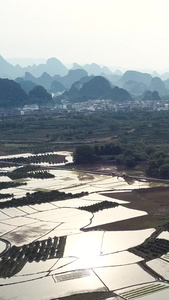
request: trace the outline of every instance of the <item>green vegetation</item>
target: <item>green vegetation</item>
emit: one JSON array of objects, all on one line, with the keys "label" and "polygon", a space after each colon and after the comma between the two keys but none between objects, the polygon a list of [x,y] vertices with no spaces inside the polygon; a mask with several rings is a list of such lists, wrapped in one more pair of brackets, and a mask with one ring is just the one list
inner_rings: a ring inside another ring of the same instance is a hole
[{"label": "green vegetation", "polygon": [[86,151],[86,145],[77,146],[74,152],[74,162],[77,164],[92,163],[99,162],[118,165],[124,168],[135,169],[143,171],[148,176],[163,179],[169,179],[169,142],[168,138],[169,130],[169,115],[168,111],[158,112],[143,112],[142,110],[127,114],[123,113],[114,113],[113,118],[109,127],[116,136],[109,143],[105,142],[88,144],[88,154]]},{"label": "green vegetation", "polygon": [[[133,253],[144,258],[146,261],[161,257],[163,255],[168,253],[169,251],[169,241],[165,239],[158,238],[159,234],[164,231],[169,231],[169,221],[164,221],[163,219],[163,223],[156,227],[156,231],[147,239],[140,245],[137,246],[129,249],[128,250]],[[167,212],[167,208],[166,206],[166,210]],[[152,202],[151,205],[153,204]]]},{"label": "green vegetation", "polygon": [[36,85],[31,91],[30,89],[28,96],[29,94],[29,100],[31,104],[34,103],[39,105],[42,106],[49,102],[50,103],[52,104],[53,103],[51,94],[48,93],[44,87],[40,85]]},{"label": "green vegetation", "polygon": [[41,260],[46,261],[47,259],[58,258],[63,257],[63,254],[66,241],[66,237],[62,236],[64,237],[59,237],[49,238],[45,240],[37,241],[31,243],[20,247],[13,246],[1,257],[0,264],[0,277],[4,278],[11,277],[18,273],[24,266],[28,261],[30,263],[34,261],[38,262]]},{"label": "green vegetation", "polygon": [[139,163],[145,162],[147,158],[147,154],[145,153],[145,149],[140,149],[142,148],[138,145],[133,148],[133,144],[125,145],[127,144],[120,143],[122,144],[116,143],[107,143],[100,146],[96,145],[94,147],[87,145],[83,146],[83,145],[76,147],[75,151],[74,152],[74,160],[75,164],[87,164],[99,162],[120,165],[126,168],[133,168]]},{"label": "green vegetation", "polygon": [[54,178],[55,176],[47,171],[41,171],[37,172],[34,172],[28,173],[28,177],[31,178],[41,179],[45,179]]},{"label": "green vegetation", "polygon": [[35,164],[42,163],[46,162],[52,164],[66,162],[65,157],[63,155],[51,154],[45,154],[41,155],[37,155],[25,157],[16,157],[3,159],[0,161],[8,162],[24,164]]},{"label": "green vegetation", "polygon": [[37,166],[33,166],[27,165],[28,166],[21,167],[16,169],[11,172],[7,172],[6,175],[13,180],[15,180],[25,178],[37,178],[41,179],[54,178],[55,176],[47,171],[41,170],[43,171],[36,171],[41,167]]},{"label": "green vegetation", "polygon": [[17,182],[0,182],[0,191],[2,189],[13,188],[19,186],[26,185],[26,183],[23,183],[19,182],[21,183]]},{"label": "green vegetation", "polygon": [[[40,85],[35,85],[34,87],[34,83],[28,81],[26,85],[22,79],[17,82],[13,80],[5,79],[1,79],[0,77],[0,109],[8,109],[22,107],[26,104],[39,104],[40,106],[44,106],[49,103],[53,104],[52,98],[51,94],[48,93],[44,87]],[[24,91],[26,90],[30,92],[28,94]],[[23,83],[23,89],[21,86]],[[18,83],[22,82],[21,85]],[[31,89],[28,88],[33,88]]]},{"label": "green vegetation", "polygon": [[76,194],[60,192],[57,190],[53,190],[49,192],[39,191],[36,192],[31,194],[28,192],[26,195],[26,196],[19,198],[11,198],[13,199],[9,201],[5,201],[1,203],[0,204],[0,209],[7,208],[22,206],[33,205],[35,204],[48,203],[55,201],[68,200],[66,199],[78,198],[88,194],[87,192],[76,193]]},{"label": "green vegetation", "polygon": [[[34,115],[28,117],[24,116],[19,116],[15,118],[1,118],[0,127],[0,149],[1,153],[38,152],[57,151],[60,149],[67,149],[74,150],[75,163],[93,163],[98,162],[117,165],[122,169],[126,168],[139,170],[151,177],[155,177],[165,179],[169,178],[169,111],[151,111],[139,109],[135,109],[135,111],[102,112],[98,112],[88,115],[81,113],[65,113],[61,115],[49,115],[45,114],[40,116]],[[55,161],[52,157],[46,157],[46,161],[53,163]],[[38,162],[38,158],[35,158],[36,162]]]},{"label": "green vegetation", "polygon": [[27,103],[28,97],[24,90],[23,90],[19,84],[12,80],[6,79],[1,79],[0,77],[0,108],[5,108],[14,107],[25,106],[23,105]]},{"label": "green vegetation", "polygon": [[165,179],[169,179],[169,154],[168,152],[160,151],[155,151],[151,156],[150,154],[147,170],[146,168],[146,173],[148,176],[160,178]]},{"label": "green vegetation", "polygon": [[138,297],[145,296],[152,293],[163,290],[164,289],[168,288],[168,286],[164,284],[160,283],[153,283],[151,284],[147,284],[137,288],[133,288],[125,292],[123,292],[119,294],[122,298],[130,300]]},{"label": "green vegetation", "polygon": [[94,204],[89,206],[79,207],[79,209],[87,211],[93,213],[98,212],[98,211],[106,209],[111,208],[117,207],[119,204],[114,202],[106,201],[102,201],[102,202]]},{"label": "green vegetation", "polygon": [[48,116],[45,111],[43,115],[38,116],[34,115],[30,117],[24,116],[19,116],[12,119],[5,118],[1,118],[0,127],[0,151],[5,154],[25,152],[42,153],[56,151],[60,149],[71,149],[75,146],[71,143],[79,143],[84,142],[85,139],[90,139],[103,137],[110,136],[112,133],[109,126],[111,121],[106,118],[105,119],[105,115],[100,116],[95,115],[91,116],[86,116],[82,114],[66,114],[60,117],[59,115],[55,116]]},{"label": "green vegetation", "polygon": [[76,149],[74,153],[74,162],[77,164],[88,164],[92,163],[96,161],[94,154],[93,148],[91,146],[85,145],[84,146],[80,146],[76,147]]},{"label": "green vegetation", "polygon": [[169,241],[164,239],[160,239],[156,238],[158,239],[149,239],[147,240],[142,244],[133,248],[129,249],[129,251],[137,255],[142,257],[147,260],[151,260],[160,257],[168,252],[169,252]]},{"label": "green vegetation", "polygon": [[[49,134],[48,142],[53,141],[67,141],[68,135],[71,141],[75,141],[92,138],[92,139],[104,137],[111,137],[117,141],[127,143],[137,141],[144,143],[153,145],[152,142],[155,138],[158,144],[162,144],[162,140],[167,143],[168,141],[167,131],[169,130],[169,115],[168,111],[159,111],[161,112],[154,111],[150,112],[150,111],[137,110],[133,112],[97,112],[86,116],[84,113],[66,113],[63,115],[55,115],[51,116],[46,114],[40,116],[36,115],[28,116],[20,116],[8,119],[3,117],[0,123],[0,137],[2,140],[18,142],[19,146],[26,143],[28,147],[30,143],[36,138],[36,142],[46,140],[46,134]],[[157,136],[158,132],[162,134]],[[154,143],[156,147],[158,145]]]},{"label": "green vegetation", "polygon": [[13,194],[4,193],[6,194],[4,194],[0,193],[0,199],[4,199],[13,197]]}]

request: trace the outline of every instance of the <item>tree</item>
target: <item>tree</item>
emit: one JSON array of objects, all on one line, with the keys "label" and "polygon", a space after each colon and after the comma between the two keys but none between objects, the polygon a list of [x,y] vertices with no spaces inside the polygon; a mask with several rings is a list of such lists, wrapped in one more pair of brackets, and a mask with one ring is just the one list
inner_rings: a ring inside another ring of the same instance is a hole
[{"label": "tree", "polygon": [[79,164],[89,164],[94,162],[95,160],[94,152],[92,147],[87,145],[82,145],[84,146],[80,146],[76,147],[75,152],[74,151],[73,157],[74,163]]},{"label": "tree", "polygon": [[157,162],[157,160],[153,159],[155,160],[151,160],[148,162],[148,166],[146,170],[146,175],[154,177],[159,177],[159,169],[158,171],[159,166]]},{"label": "tree", "polygon": [[124,164],[127,168],[131,168],[136,166],[136,162],[134,157],[131,155],[127,156],[125,156],[124,159]]},{"label": "tree", "polygon": [[159,176],[164,179],[169,179],[169,164],[164,164],[160,166],[159,171]]}]

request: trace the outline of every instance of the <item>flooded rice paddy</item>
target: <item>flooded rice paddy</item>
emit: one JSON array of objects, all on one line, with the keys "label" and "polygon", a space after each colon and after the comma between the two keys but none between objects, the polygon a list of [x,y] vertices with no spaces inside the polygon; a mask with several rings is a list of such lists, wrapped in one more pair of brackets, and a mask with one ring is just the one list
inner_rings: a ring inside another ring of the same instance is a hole
[{"label": "flooded rice paddy", "polygon": [[[45,260],[38,260],[25,263],[11,276],[0,276],[0,300],[41,300],[58,299],[72,295],[79,295],[78,300],[83,293],[101,292],[105,295],[103,299],[126,300],[130,299],[155,300],[159,299],[168,300],[169,296],[168,274],[169,270],[169,255],[164,255],[160,258],[147,262],[146,269],[142,267],[143,258],[130,252],[130,248],[141,244],[154,233],[155,229],[151,228],[142,230],[124,231],[111,231],[98,230],[99,225],[131,219],[146,215],[145,211],[130,209],[123,206],[127,201],[103,196],[101,192],[112,191],[129,191],[138,188],[148,188],[148,183],[135,181],[131,184],[127,183],[124,178],[101,175],[86,174],[81,172],[58,169],[49,170],[56,177],[51,179],[26,179],[27,185],[14,188],[3,189],[0,193],[12,193],[16,199],[38,190],[50,191],[58,189],[59,191],[70,192],[74,194],[84,191],[90,193],[82,197],[55,202],[0,209],[0,262],[3,258],[3,252],[8,250],[11,246],[17,246],[20,252],[31,243],[37,243],[36,245],[53,242],[54,237],[60,238],[65,237],[64,249],[56,257],[47,256]],[[79,209],[79,207],[85,207],[105,201],[116,202],[118,207],[105,209],[93,213]],[[168,232],[162,232],[160,238],[169,239]],[[61,154],[66,155],[68,162],[72,161],[71,155],[67,152]],[[9,181],[7,176],[2,176],[0,181]],[[112,293],[111,298],[106,296],[108,292]],[[8,168],[2,168],[1,171],[7,171]],[[159,276],[165,280],[159,280]],[[36,249],[40,252],[41,248]]]}]

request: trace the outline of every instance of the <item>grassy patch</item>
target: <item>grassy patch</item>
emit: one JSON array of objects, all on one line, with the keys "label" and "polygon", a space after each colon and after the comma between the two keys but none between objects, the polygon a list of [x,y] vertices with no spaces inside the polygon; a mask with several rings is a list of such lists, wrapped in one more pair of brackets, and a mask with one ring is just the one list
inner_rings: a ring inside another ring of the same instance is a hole
[{"label": "grassy patch", "polygon": [[34,190],[36,191],[39,192],[37,191],[42,192],[50,192],[52,190],[46,189],[38,188]]},{"label": "grassy patch", "polygon": [[15,183],[23,183],[29,181],[29,179],[25,178],[22,178],[14,180]]},{"label": "grassy patch", "polygon": [[74,179],[69,177],[65,177],[61,179],[64,181],[70,181]]},{"label": "grassy patch", "polygon": [[78,175],[78,179],[81,180],[94,180],[95,177],[91,174],[85,173],[79,173]]},{"label": "grassy patch", "polygon": [[139,217],[113,223],[100,226],[104,230],[134,230],[150,228],[157,228],[158,226],[162,226],[169,221],[169,187],[155,187],[148,189],[142,189],[134,190],[130,192],[122,192],[124,193],[119,192],[102,194],[108,197],[128,201],[128,202],[122,205],[131,209],[141,210],[147,212],[147,215]]},{"label": "grassy patch", "polygon": [[150,182],[149,185],[150,188],[159,187],[169,187],[169,184],[164,183],[160,182]]}]

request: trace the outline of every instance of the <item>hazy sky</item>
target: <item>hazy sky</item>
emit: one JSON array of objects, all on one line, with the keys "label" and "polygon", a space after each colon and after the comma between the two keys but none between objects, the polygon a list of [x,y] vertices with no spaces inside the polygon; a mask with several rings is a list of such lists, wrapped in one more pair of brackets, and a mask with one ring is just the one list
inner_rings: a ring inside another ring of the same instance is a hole
[{"label": "hazy sky", "polygon": [[169,0],[0,0],[0,53],[4,58],[17,57],[24,57],[45,58],[56,57],[64,63],[70,63],[75,62],[82,64],[94,62],[103,65],[121,68],[136,69],[149,69],[156,70],[169,69]]}]

